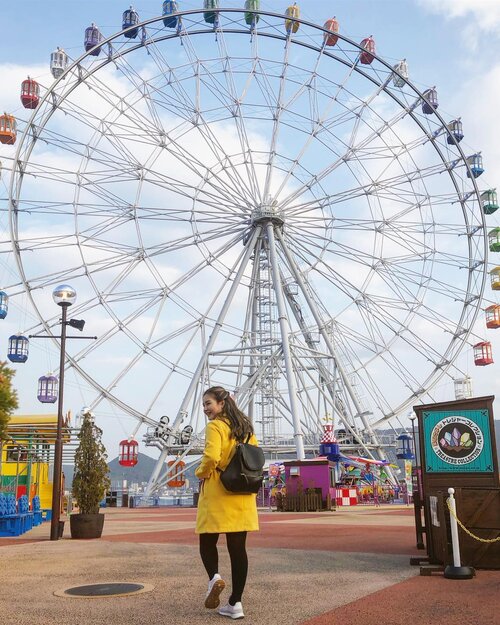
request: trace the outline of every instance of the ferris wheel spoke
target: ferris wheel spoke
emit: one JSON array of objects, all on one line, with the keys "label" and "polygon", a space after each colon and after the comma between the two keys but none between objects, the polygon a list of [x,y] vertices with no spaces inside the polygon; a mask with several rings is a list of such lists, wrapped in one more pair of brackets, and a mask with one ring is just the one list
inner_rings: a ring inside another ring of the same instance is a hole
[{"label": "ferris wheel spoke", "polygon": [[[337,152],[335,160],[320,172],[309,179],[304,184],[283,200],[283,205],[287,205],[307,190],[328,176],[340,165],[352,159],[364,151],[366,157],[379,154],[383,157],[387,157],[387,152],[392,153],[395,160],[401,155],[389,147],[382,136],[390,130],[394,134],[394,127],[410,114],[410,110],[404,109],[395,113],[390,120],[385,120],[369,106],[372,99],[381,93],[382,90],[380,86],[365,103],[362,99],[359,109],[351,118],[354,123],[349,141],[344,144],[346,149],[343,153]],[[381,124],[372,128],[366,120],[365,124],[372,132],[355,144],[361,125],[362,113],[368,109]],[[337,124],[336,120],[329,122],[325,119],[316,130],[316,135],[321,136],[322,131],[330,134]],[[412,149],[420,146],[429,138],[426,134],[423,140],[405,145],[398,146],[401,152],[408,153]],[[372,153],[368,146],[376,140],[384,142],[385,148],[377,146]],[[312,135],[309,140],[312,140]]]},{"label": "ferris wheel spoke", "polygon": [[[245,156],[245,164],[252,197],[261,202],[262,200],[253,157],[253,153],[250,144],[244,118],[242,112],[242,106],[244,102],[244,93],[238,94],[233,71],[230,54],[226,46],[224,32],[221,30],[218,36],[218,44],[221,58],[226,59],[227,69],[224,73],[224,76],[231,101],[234,103],[233,115],[237,129],[242,152]],[[221,81],[216,81],[219,86]]]},{"label": "ferris wheel spoke", "polygon": [[277,144],[280,128],[281,115],[284,109],[284,94],[287,81],[287,75],[289,67],[290,37],[286,39],[284,51],[283,65],[280,78],[278,93],[276,97],[276,107],[273,113],[273,125],[270,140],[269,156],[266,171],[266,175],[264,183],[263,196],[265,200],[270,195],[270,191]]},{"label": "ferris wheel spoke", "polygon": [[[231,200],[234,196],[235,191],[232,187],[228,187],[221,177],[211,172],[203,162],[196,158],[193,153],[188,151],[173,137],[171,132],[166,132],[162,127],[151,126],[150,121],[137,109],[133,100],[128,98],[126,108],[123,103],[123,99],[103,85],[98,82],[99,96],[119,110],[122,116],[126,116],[130,126],[124,126],[122,122],[115,128],[116,124],[105,120],[98,125],[86,119],[86,124],[95,131],[97,137],[104,138],[115,148],[116,152],[123,155],[127,163],[136,161],[129,147],[124,144],[124,139],[129,143],[138,140],[133,138],[141,131],[141,143],[144,143],[144,131],[150,139],[146,144],[163,149],[167,147],[166,140],[168,140],[168,146],[169,154],[179,160],[183,165],[187,165],[194,175],[205,180],[206,184],[211,187],[213,192],[220,194],[222,189],[226,188],[226,199]],[[103,162],[110,163],[116,160],[115,154],[108,154],[104,150],[94,147],[93,152],[97,150]],[[78,119],[82,119],[82,111],[79,106],[72,105],[76,110]],[[137,162],[135,175],[144,169]],[[137,90],[141,84],[133,83]],[[217,185],[213,184],[212,179],[217,181]],[[85,113],[86,117],[92,118]]]},{"label": "ferris wheel spoke", "polygon": [[[291,167],[283,179],[275,195],[277,199],[288,183],[293,174],[298,164],[312,145],[328,117],[333,107],[338,104],[338,98],[356,68],[357,61],[356,59],[348,69],[342,81],[336,86],[336,90],[333,95],[327,102],[323,111],[317,118],[310,120],[313,122],[311,130],[307,133],[307,139],[299,149]],[[297,190],[281,201],[282,206],[286,207],[289,202],[312,186],[313,182],[309,181]],[[324,174],[314,175],[314,184],[320,182],[323,177],[327,175],[326,169]],[[329,166],[334,168],[339,165],[341,161],[339,161],[334,165]]]},{"label": "ferris wheel spoke", "polygon": [[[187,37],[184,43],[184,48],[191,64],[195,64],[197,69],[195,73],[197,85],[195,102],[185,90],[175,71],[162,59],[161,66],[168,67],[169,85],[172,89],[185,104],[192,113],[192,117],[188,121],[194,125],[204,140],[206,145],[218,161],[227,160],[230,165],[224,172],[232,184],[233,193],[237,193],[242,201],[250,202],[252,195],[251,189],[231,161],[217,135],[210,128],[210,124],[205,121],[200,104],[200,67],[203,62],[198,58]],[[230,98],[228,103],[222,98],[226,90],[214,74],[207,70],[207,78],[204,82],[204,86],[212,93],[227,111],[228,118],[234,119],[234,105]],[[213,85],[214,80],[218,83],[220,90],[214,90]],[[253,180],[249,178],[250,185]],[[244,195],[241,191],[245,191]]]}]

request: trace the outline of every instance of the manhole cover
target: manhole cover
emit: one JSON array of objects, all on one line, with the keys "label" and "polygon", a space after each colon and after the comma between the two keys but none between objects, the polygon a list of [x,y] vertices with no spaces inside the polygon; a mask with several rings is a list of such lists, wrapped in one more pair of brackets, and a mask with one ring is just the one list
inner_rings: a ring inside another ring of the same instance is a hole
[{"label": "manhole cover", "polygon": [[99,584],[94,584],[75,587],[53,593],[58,596],[81,598],[94,598],[116,596],[135,594],[147,592],[152,590],[153,586],[149,584],[129,583],[103,583]]}]

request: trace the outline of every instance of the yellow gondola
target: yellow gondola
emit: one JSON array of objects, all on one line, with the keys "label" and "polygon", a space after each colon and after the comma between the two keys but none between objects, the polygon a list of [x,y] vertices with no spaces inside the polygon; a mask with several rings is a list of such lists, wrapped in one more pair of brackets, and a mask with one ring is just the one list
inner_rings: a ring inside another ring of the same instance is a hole
[{"label": "yellow gondola", "polygon": [[298,31],[300,24],[294,20],[300,18],[300,10],[298,5],[295,2],[294,5],[287,7],[285,14],[287,18],[285,21],[285,26],[287,35],[294,34]]}]

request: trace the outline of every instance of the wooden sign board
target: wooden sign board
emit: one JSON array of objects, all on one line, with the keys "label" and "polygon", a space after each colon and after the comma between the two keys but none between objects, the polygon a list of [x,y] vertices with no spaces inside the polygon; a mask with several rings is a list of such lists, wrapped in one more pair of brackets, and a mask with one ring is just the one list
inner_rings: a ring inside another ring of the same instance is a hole
[{"label": "wooden sign board", "polygon": [[427,541],[427,550],[431,561],[445,563],[450,554],[446,547],[448,533],[442,522],[447,518],[447,510],[442,509],[450,487],[465,493],[486,492],[486,489],[500,490],[500,475],[496,447],[493,414],[493,396],[488,396],[463,400],[415,406],[414,410],[417,415],[421,456],[421,473]]}]

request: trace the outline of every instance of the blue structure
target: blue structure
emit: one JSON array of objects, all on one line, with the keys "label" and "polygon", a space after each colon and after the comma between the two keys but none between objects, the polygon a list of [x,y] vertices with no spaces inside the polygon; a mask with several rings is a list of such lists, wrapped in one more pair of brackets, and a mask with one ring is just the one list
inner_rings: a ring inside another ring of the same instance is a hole
[{"label": "blue structure", "polygon": [[11,335],[9,338],[9,343],[8,352],[7,356],[10,361],[16,363],[24,363],[28,360],[29,342],[26,336],[20,335]]},{"label": "blue structure", "polygon": [[467,161],[471,170],[467,169],[467,177],[469,178],[473,177],[476,178],[480,176],[484,171],[482,156],[478,153],[471,156],[467,158]]},{"label": "blue structure", "polygon": [[123,13],[122,20],[122,30],[129,29],[124,35],[126,38],[133,39],[137,37],[139,28],[138,29],[138,25],[140,21],[138,13],[137,13],[132,6]]},{"label": "blue structure", "polygon": [[428,89],[423,95],[427,99],[422,102],[422,112],[428,115],[433,113],[438,107],[438,101],[437,92],[435,88]]},{"label": "blue structure", "polygon": [[172,28],[176,28],[178,22],[178,18],[176,14],[178,11],[178,6],[176,0],[165,0],[163,3],[162,16],[163,14],[163,23],[165,27]]},{"label": "blue structure", "polygon": [[447,138],[447,142],[449,145],[453,145],[455,141],[458,143],[464,138],[462,122],[458,119],[451,121],[448,127],[449,132]]},{"label": "blue structure", "polygon": [[0,291],[0,319],[5,319],[7,315],[8,311],[8,304],[9,298],[7,294],[3,291]]},{"label": "blue structure", "polygon": [[85,51],[88,52],[92,56],[97,56],[100,54],[101,48],[98,44],[100,44],[103,39],[102,34],[93,22],[90,27],[86,28],[85,33],[84,39],[84,43]]},{"label": "blue structure", "polygon": [[411,437],[408,435],[403,433],[396,438],[397,442],[396,457],[399,459],[410,460],[414,459],[414,455],[412,451],[411,442]]}]

